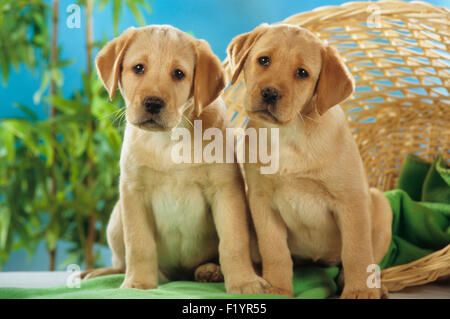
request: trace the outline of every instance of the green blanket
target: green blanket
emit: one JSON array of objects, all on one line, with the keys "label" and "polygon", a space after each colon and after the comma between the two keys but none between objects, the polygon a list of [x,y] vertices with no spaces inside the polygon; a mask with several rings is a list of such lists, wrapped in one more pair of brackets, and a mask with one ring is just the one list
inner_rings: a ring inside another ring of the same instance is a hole
[{"label": "green blanket", "polygon": [[[450,244],[450,171],[440,156],[433,164],[425,162],[414,156],[408,156],[402,169],[398,182],[397,189],[385,193],[391,204],[394,215],[392,228],[393,232],[392,242],[386,255],[380,264],[381,268],[407,263],[425,256]],[[81,288],[68,288],[64,286],[48,288],[0,288],[0,298],[155,298],[184,298],[188,299],[203,298],[215,299],[226,298],[285,298],[280,296],[270,295],[237,295],[225,294],[224,283],[201,283],[180,281],[163,284],[154,290],[118,289],[123,280],[124,275],[111,275],[81,282]],[[336,281],[340,271],[339,267],[329,267],[307,266],[294,269],[294,293],[296,298],[325,298],[333,296],[339,291]]]}]

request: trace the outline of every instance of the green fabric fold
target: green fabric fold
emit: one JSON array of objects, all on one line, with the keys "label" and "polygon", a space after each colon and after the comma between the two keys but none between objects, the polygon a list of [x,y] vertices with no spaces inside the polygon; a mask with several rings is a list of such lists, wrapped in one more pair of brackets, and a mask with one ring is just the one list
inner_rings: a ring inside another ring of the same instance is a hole
[{"label": "green fabric fold", "polygon": [[[150,290],[128,289],[119,289],[120,286],[124,279],[124,275],[110,275],[95,278],[81,282],[80,288],[69,288],[65,286],[52,287],[48,288],[0,288],[0,299],[11,298],[70,299],[122,299],[126,298],[143,299],[226,299],[230,298],[237,299],[283,299],[288,297],[273,295],[256,294],[252,295],[226,294],[224,283],[203,283],[184,281],[176,281],[163,284],[156,289]],[[318,267],[305,267],[303,268],[294,270],[294,293],[296,297],[301,299],[324,298],[334,294],[337,288],[335,281],[339,273],[339,267],[322,268]]]},{"label": "green fabric fold", "polygon": [[380,264],[381,269],[404,264],[421,258],[435,251],[443,248],[450,243],[450,170],[440,155],[433,163],[429,163],[413,155],[408,155],[399,177],[396,190],[384,192],[389,200],[393,211],[392,240],[388,251]]},{"label": "green fabric fold", "polygon": [[[450,244],[450,170],[440,155],[433,163],[429,163],[413,155],[409,155],[406,159],[398,180],[397,189],[385,193],[393,209],[392,240],[388,251],[380,264],[382,269],[411,262],[425,256]],[[124,275],[112,275],[83,281],[80,288],[68,288],[64,286],[48,288],[0,288],[0,298],[147,298],[151,299],[168,298],[194,299],[199,298],[215,299],[232,298],[286,298],[281,296],[269,295],[236,295],[226,294],[224,283],[203,283],[180,281],[172,282],[161,285],[156,289],[143,291],[136,289],[118,289],[123,280]],[[327,298],[336,295],[338,291],[337,279],[340,271],[339,267],[302,266],[294,268],[294,294],[296,298],[305,299]]]}]

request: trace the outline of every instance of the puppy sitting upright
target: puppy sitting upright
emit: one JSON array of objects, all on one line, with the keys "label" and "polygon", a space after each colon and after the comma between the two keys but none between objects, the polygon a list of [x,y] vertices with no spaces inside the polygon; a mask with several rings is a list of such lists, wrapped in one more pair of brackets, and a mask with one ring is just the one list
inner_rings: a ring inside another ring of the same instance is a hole
[{"label": "puppy sitting upright", "polygon": [[202,119],[203,127],[216,127],[222,130],[226,129],[225,107],[219,96],[225,85],[224,73],[219,60],[212,52],[208,44],[170,26],[150,26],[141,28],[131,28],[110,42],[101,50],[96,59],[98,73],[112,99],[118,85],[125,101],[127,122],[120,160],[120,199],[114,209],[107,230],[108,241],[113,253],[113,269],[99,269],[87,275],[91,277],[104,274],[125,271],[125,279],[121,287],[148,289],[158,287],[158,269],[169,280],[193,279],[196,268],[219,257],[227,291],[234,293],[260,293],[267,284],[254,271],[250,258],[248,218],[243,179],[237,164],[197,163],[174,163],[171,156],[172,146],[179,141],[171,141],[171,129],[184,126],[192,132],[191,122]]},{"label": "puppy sitting upright", "polygon": [[369,189],[361,158],[356,144],[348,127],[344,112],[338,104],[344,100],[353,92],[354,86],[352,78],[334,49],[324,44],[308,30],[296,26],[284,25],[269,26],[264,24],[251,32],[235,37],[228,48],[228,57],[233,75],[232,84],[243,71],[247,93],[244,103],[249,117],[248,127],[257,128],[279,128],[279,171],[271,175],[260,175],[260,163],[245,163],[245,172],[248,184],[249,204],[255,227],[262,260],[263,277],[271,284],[273,292],[288,295],[293,293],[292,280],[293,264],[314,261],[329,265],[343,264],[345,285],[341,298],[379,298],[382,290],[369,288],[366,284],[369,273],[365,271],[370,264],[380,263],[390,244],[392,212],[388,200],[377,189]]}]

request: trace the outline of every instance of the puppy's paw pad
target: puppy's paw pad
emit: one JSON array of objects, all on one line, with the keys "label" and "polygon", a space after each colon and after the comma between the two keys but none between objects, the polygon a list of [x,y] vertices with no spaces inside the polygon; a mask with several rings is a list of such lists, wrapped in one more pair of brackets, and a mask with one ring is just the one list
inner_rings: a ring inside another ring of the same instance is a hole
[{"label": "puppy's paw pad", "polygon": [[270,284],[262,278],[258,277],[257,279],[238,285],[232,286],[228,290],[229,293],[236,294],[261,294],[265,293],[266,290],[270,288]]},{"label": "puppy's paw pad", "polygon": [[381,294],[379,289],[375,289],[368,288],[364,289],[347,289],[349,290],[344,289],[343,293],[341,294],[340,299],[379,299],[381,298]]},{"label": "puppy's paw pad", "polygon": [[195,279],[195,281],[200,282],[223,282],[224,278],[221,271],[220,266],[214,263],[209,263],[202,265],[197,268],[194,275]]}]

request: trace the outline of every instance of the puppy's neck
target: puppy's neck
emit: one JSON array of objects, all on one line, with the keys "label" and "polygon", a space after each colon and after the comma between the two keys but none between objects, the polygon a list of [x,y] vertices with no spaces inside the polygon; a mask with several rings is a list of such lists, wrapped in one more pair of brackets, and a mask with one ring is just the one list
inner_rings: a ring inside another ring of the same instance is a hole
[{"label": "puppy's neck", "polygon": [[250,119],[248,123],[248,127],[252,127],[257,129],[261,128],[265,128],[270,129],[277,128],[279,131],[280,138],[288,140],[292,138],[298,139],[298,137],[305,135],[309,136],[319,129],[321,125],[322,119],[316,110],[315,105],[313,100],[305,106],[295,117],[288,122],[279,124],[268,123],[266,122],[255,120]]},{"label": "puppy's neck", "polygon": [[313,97],[293,119],[287,123],[278,125],[266,123],[259,121],[249,120],[248,127],[252,127],[257,129],[262,128],[278,128],[279,132],[280,147],[291,146],[299,150],[311,153],[320,148],[327,143],[333,143],[337,135],[339,130],[345,123],[345,118],[342,109],[338,106],[333,107],[323,114],[319,114],[316,107],[316,99]]}]

